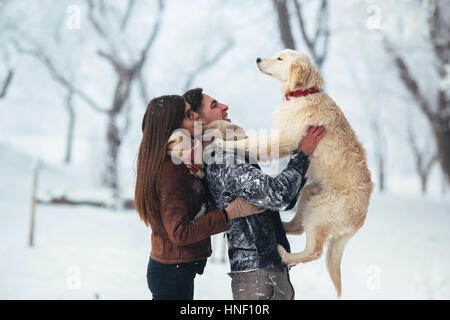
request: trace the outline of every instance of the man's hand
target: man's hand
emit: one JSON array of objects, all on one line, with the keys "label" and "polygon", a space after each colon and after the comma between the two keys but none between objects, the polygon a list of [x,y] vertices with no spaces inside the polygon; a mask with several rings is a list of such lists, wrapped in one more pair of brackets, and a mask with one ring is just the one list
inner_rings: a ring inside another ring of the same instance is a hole
[{"label": "man's hand", "polygon": [[299,146],[298,145],[299,150],[304,152],[309,156],[313,153],[317,146],[318,142],[322,139],[326,132],[326,129],[322,126],[310,126],[307,131],[306,136],[300,141]]}]

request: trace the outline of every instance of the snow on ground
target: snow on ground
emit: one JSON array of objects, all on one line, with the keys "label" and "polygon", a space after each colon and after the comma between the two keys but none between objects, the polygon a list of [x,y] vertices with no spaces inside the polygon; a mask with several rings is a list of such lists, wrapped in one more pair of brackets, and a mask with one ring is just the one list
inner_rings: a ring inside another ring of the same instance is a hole
[{"label": "snow on ground", "polygon": [[[0,144],[0,175],[2,182],[0,186],[0,299],[152,299],[146,281],[146,270],[150,246],[150,232],[138,218],[134,211],[116,211],[91,207],[54,206],[41,204],[37,206],[35,241],[34,247],[28,247],[29,217],[32,161]],[[344,253],[342,265],[343,299],[450,299],[450,197],[374,194],[365,225],[350,241]],[[293,267],[290,274],[296,293],[296,299],[335,299],[335,292],[326,270],[324,256],[316,261]],[[222,249],[223,235],[213,237],[214,261],[209,260],[204,274],[196,277],[195,299],[232,299],[230,284],[231,280],[226,274],[229,265],[218,262]],[[305,243],[305,236],[288,236],[294,251],[302,250]],[[284,220],[289,220],[293,212],[282,215]]]}]

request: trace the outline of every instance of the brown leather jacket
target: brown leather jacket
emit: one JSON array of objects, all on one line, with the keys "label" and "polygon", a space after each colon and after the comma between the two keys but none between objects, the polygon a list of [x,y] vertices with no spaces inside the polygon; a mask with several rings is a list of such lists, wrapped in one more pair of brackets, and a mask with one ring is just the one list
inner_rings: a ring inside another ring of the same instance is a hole
[{"label": "brown leather jacket", "polygon": [[153,212],[150,219],[151,235],[151,252],[150,257],[157,262],[168,264],[185,263],[205,259],[212,254],[210,236],[228,230],[228,225],[224,213],[219,209],[207,212],[202,216],[194,220],[194,218],[206,202],[206,195],[203,183],[200,179],[190,173],[189,169],[184,164],[176,165],[167,157],[158,194],[160,202],[160,212]]}]

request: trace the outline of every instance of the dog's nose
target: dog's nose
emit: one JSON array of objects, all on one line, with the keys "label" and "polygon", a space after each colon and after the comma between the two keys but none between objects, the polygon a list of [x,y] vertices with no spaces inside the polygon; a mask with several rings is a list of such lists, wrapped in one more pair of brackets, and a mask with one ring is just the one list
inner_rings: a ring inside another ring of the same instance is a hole
[{"label": "dog's nose", "polygon": [[261,58],[258,57],[256,60],[256,63],[260,63],[261,62]]}]

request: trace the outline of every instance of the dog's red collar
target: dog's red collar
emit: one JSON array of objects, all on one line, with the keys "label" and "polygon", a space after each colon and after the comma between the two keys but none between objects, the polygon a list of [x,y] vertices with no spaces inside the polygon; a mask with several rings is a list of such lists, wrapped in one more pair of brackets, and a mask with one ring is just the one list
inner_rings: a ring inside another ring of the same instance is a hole
[{"label": "dog's red collar", "polygon": [[289,92],[285,94],[286,101],[287,99],[288,101],[290,97],[301,97],[316,93],[320,92],[320,88],[316,86],[305,90],[298,90]]}]

